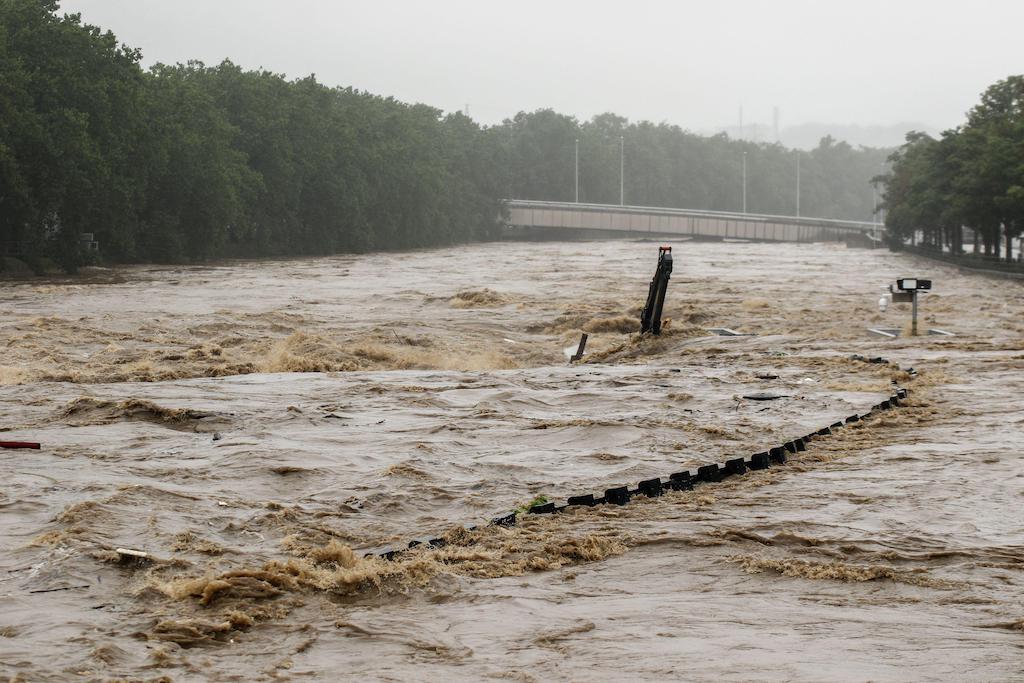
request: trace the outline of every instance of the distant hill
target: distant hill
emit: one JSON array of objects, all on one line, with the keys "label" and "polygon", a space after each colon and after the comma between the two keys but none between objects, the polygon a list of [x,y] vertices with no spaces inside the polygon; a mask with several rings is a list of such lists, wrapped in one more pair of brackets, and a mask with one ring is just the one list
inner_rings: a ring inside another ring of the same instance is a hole
[{"label": "distant hill", "polygon": [[[938,134],[928,126],[919,122],[903,122],[889,125],[868,125],[829,123],[808,123],[782,128],[779,133],[779,142],[788,147],[808,150],[815,148],[823,137],[830,135],[838,141],[844,141],[855,147],[891,148],[904,144],[906,133],[910,131],[922,131],[934,136]],[[753,123],[745,125],[741,136],[738,126],[721,127],[717,132],[724,132],[733,138],[742,138],[757,142],[774,142],[774,132],[771,125]]]},{"label": "distant hill", "polygon": [[780,140],[785,146],[807,149],[815,148],[822,137],[829,135],[838,140],[843,140],[854,146],[879,147],[895,147],[904,143],[906,133],[913,130],[932,133],[929,126],[918,122],[903,122],[890,125],[869,125],[809,123],[783,128],[780,132]]}]

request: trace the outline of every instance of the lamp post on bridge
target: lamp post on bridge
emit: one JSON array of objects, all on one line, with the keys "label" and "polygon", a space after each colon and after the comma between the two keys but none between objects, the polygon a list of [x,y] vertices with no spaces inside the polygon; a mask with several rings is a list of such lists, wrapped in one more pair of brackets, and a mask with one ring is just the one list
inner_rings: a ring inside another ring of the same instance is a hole
[{"label": "lamp post on bridge", "polygon": [[884,210],[880,207],[879,198],[878,182],[885,174],[885,162],[879,163],[880,174],[871,180],[872,190],[873,194],[872,201],[872,214],[873,236],[878,237],[880,224],[884,228]]},{"label": "lamp post on bridge", "polygon": [[620,136],[620,206],[624,206],[624,136]]},{"label": "lamp post on bridge", "polygon": [[801,179],[801,170],[800,151],[798,148],[796,151],[797,158],[796,159],[796,216],[800,218],[800,201]]},{"label": "lamp post on bridge", "polygon": [[[885,223],[885,218],[884,199],[881,206],[876,204],[876,211],[880,222],[883,227]],[[880,176],[884,176],[886,172],[885,162],[880,163],[880,168],[881,172]]]},{"label": "lamp post on bridge", "polygon": [[575,183],[575,203],[579,204],[579,141],[577,137],[575,140],[575,169],[574,173]]},{"label": "lamp post on bridge", "polygon": [[877,194],[877,184],[874,182],[872,182],[873,197],[872,200],[872,215],[873,235],[877,230],[877,213],[878,209]]},{"label": "lamp post on bridge", "polygon": [[742,163],[742,213],[747,214],[747,152],[743,150]]}]

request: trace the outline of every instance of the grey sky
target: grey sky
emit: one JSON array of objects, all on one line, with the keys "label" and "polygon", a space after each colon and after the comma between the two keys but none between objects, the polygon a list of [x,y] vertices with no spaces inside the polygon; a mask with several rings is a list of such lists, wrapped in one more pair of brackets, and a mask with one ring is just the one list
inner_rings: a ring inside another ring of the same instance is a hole
[{"label": "grey sky", "polygon": [[490,124],[520,111],[548,107],[584,118],[608,110],[636,119],[664,120],[702,132],[736,124],[741,104],[747,122],[771,123],[773,106],[779,106],[782,126],[811,122],[878,124],[917,122],[935,130],[957,125],[987,85],[1012,73],[1024,72],[1020,27],[1024,25],[1024,3],[1019,0],[813,2],[809,0],[653,2],[526,0],[504,3],[465,0],[332,2],[321,0],[63,0],[63,11],[82,13],[84,20],[113,30],[123,41],[143,49],[146,64],[197,59],[213,64],[226,57],[248,68],[262,67],[294,77],[315,73],[324,84],[346,85],[454,111],[469,105],[473,117]]}]

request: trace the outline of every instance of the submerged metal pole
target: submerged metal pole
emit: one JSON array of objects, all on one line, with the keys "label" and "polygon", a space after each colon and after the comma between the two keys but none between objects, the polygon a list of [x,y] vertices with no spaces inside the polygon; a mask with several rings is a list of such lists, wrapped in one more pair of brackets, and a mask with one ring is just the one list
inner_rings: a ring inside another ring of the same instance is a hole
[{"label": "submerged metal pole", "polygon": [[914,290],[912,293],[912,336],[918,336],[918,291]]}]

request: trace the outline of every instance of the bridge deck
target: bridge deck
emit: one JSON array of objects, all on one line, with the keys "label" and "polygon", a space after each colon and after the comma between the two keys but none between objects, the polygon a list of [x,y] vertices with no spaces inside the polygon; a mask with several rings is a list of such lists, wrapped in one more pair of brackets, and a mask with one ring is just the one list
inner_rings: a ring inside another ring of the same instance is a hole
[{"label": "bridge deck", "polygon": [[508,214],[506,224],[509,228],[548,231],[564,230],[597,231],[664,236],[685,236],[795,242],[826,241],[841,241],[851,238],[879,239],[882,227],[872,223],[828,219],[676,209],[669,208],[506,200],[505,204]]}]

